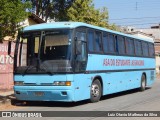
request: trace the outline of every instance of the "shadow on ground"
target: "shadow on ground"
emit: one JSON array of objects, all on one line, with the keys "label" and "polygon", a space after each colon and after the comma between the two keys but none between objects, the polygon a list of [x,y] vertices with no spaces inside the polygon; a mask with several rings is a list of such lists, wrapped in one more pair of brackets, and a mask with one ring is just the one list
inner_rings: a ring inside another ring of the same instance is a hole
[{"label": "shadow on ground", "polygon": [[11,101],[15,99],[15,98],[14,94],[13,94],[6,96],[1,96],[0,94],[0,101],[3,105],[4,104]]}]

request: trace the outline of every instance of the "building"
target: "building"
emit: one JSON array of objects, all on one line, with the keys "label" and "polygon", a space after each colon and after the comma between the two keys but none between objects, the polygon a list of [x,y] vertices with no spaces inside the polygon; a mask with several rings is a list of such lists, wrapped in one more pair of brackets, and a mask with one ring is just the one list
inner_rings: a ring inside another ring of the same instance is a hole
[{"label": "building", "polygon": [[[8,40],[13,39],[11,36],[6,36],[3,41],[3,43],[0,43],[0,91],[4,90],[8,90],[13,88],[13,59],[9,56],[8,55]],[[34,14],[31,14],[26,20],[20,23],[21,27],[23,27],[35,24],[45,23],[45,21],[44,21],[40,18]],[[12,56],[14,53],[14,44],[11,51]]]},{"label": "building", "polygon": [[119,31],[125,33],[129,33],[134,32],[135,27],[131,26],[117,26]]},{"label": "building", "polygon": [[146,39],[148,39],[155,40],[154,36],[150,35],[140,31],[137,31],[133,32],[127,33],[138,37],[140,37]]},{"label": "building", "polygon": [[[21,27],[21,28],[32,25],[37,24],[45,23],[45,21],[44,20],[40,18],[36,15],[32,13],[27,19],[19,23],[19,24]],[[3,41],[7,41],[11,39],[14,39],[10,36],[6,36]],[[16,36],[16,35],[15,34],[15,36]]]}]

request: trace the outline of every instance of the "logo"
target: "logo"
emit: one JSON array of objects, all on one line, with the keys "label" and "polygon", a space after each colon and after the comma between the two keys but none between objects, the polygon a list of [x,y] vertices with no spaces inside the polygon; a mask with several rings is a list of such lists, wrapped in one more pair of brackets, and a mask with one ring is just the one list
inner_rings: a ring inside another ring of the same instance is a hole
[{"label": "logo", "polygon": [[2,112],[2,117],[11,117],[11,112]]}]

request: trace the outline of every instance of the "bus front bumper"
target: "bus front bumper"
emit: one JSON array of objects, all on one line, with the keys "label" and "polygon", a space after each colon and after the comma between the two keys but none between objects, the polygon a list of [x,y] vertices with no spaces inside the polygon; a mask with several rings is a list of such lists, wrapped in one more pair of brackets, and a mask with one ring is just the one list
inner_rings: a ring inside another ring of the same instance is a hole
[{"label": "bus front bumper", "polygon": [[74,101],[74,95],[72,90],[64,86],[61,86],[57,87],[59,86],[53,87],[55,86],[50,87],[44,86],[46,87],[38,86],[14,86],[14,90],[15,96],[17,100],[28,101],[57,101],[70,102]]}]

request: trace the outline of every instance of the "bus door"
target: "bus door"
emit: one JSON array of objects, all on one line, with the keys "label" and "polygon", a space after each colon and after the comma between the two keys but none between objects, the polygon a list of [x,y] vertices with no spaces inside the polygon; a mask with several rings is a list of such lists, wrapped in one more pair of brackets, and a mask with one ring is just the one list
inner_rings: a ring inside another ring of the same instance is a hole
[{"label": "bus door", "polygon": [[79,30],[76,30],[75,37],[76,35],[75,44],[75,73],[79,73],[74,75],[75,92],[75,100],[77,101],[89,98],[90,94],[90,86],[89,88],[91,80],[87,79],[87,74],[85,74],[87,63],[87,52],[86,35],[86,31],[81,30],[77,29]]},{"label": "bus door", "polygon": [[85,72],[86,68],[87,60],[87,52],[86,37],[86,31],[78,30],[76,32],[75,48],[75,72]]}]

